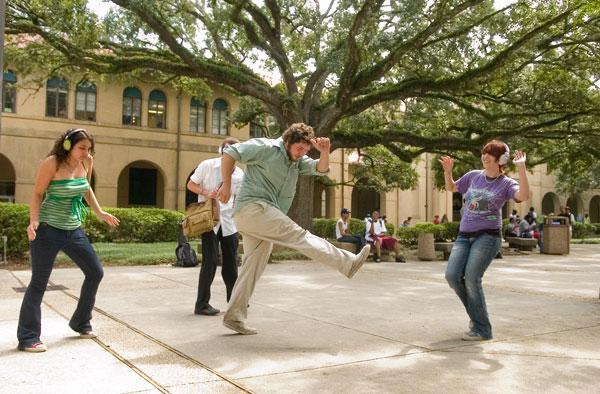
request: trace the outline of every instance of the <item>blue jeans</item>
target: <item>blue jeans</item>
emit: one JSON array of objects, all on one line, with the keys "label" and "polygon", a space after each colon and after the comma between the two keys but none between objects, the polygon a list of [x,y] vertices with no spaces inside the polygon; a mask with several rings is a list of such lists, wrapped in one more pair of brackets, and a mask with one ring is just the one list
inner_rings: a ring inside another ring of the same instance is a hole
[{"label": "blue jeans", "polygon": [[366,242],[364,238],[359,235],[343,235],[339,238],[337,238],[338,243],[339,242],[345,242],[352,243],[356,245],[356,252],[358,253],[365,246]]},{"label": "blue jeans", "polygon": [[482,278],[486,270],[500,249],[501,245],[501,238],[487,234],[481,234],[471,237],[459,235],[454,243],[448,262],[446,273],[446,279],[464,305],[473,325],[472,330],[487,339],[492,338],[492,328],[488,316],[482,284]]},{"label": "blue jeans", "polygon": [[32,274],[30,282],[25,293],[20,312],[17,333],[20,349],[40,341],[41,329],[41,304],[53,266],[54,261],[60,249],[75,262],[83,272],[85,276],[78,304],[68,325],[76,332],[91,331],[92,310],[94,306],[96,293],[103,275],[103,269],[98,258],[89,241],[81,228],[74,230],[63,230],[55,228],[44,223],[40,223],[36,237],[30,244],[30,253]]}]

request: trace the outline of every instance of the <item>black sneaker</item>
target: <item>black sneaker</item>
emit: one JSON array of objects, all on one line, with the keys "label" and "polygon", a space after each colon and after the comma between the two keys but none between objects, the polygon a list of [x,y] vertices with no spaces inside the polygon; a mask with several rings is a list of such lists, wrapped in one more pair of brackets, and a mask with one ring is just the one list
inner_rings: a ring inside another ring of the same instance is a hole
[{"label": "black sneaker", "polygon": [[218,314],[219,312],[220,314],[220,310],[212,307],[213,306],[208,305],[205,308],[201,309],[195,309],[194,313],[198,315],[202,315],[213,316]]}]

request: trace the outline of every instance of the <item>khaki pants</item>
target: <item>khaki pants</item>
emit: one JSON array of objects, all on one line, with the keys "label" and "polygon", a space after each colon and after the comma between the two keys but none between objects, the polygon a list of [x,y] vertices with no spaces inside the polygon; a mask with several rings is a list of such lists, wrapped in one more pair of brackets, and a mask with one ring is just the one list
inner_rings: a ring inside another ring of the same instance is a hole
[{"label": "khaki pants", "polygon": [[247,317],[247,306],[256,284],[266,267],[274,243],[298,250],[310,258],[333,268],[345,275],[349,272],[352,264],[356,259],[356,255],[337,248],[327,241],[312,234],[299,226],[286,215],[276,208],[266,203],[259,202],[249,204],[239,210],[233,218],[238,230],[243,236],[243,263],[233,290],[224,319],[232,321],[245,321]]}]

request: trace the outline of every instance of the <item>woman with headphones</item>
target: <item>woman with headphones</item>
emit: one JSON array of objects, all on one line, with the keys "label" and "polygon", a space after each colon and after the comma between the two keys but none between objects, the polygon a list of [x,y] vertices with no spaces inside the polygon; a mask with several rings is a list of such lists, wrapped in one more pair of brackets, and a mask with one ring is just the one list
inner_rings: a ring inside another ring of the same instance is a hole
[{"label": "woman with headphones", "polygon": [[452,174],[454,160],[446,155],[439,160],[444,170],[446,191],[462,193],[464,200],[463,212],[457,237],[448,260],[446,279],[461,300],[470,318],[469,330],[462,339],[468,341],[488,340],[492,338],[492,329],[489,319],[482,284],[482,277],[494,257],[499,252],[501,245],[502,216],[501,211],[506,201],[513,199],[518,202],[528,201],[530,193],[525,163],[527,155],[519,150],[515,152],[513,162],[517,167],[519,175],[519,183],[503,174],[510,157],[509,146],[498,140],[492,140],[483,147],[481,154],[483,170],[472,170],[454,182]]},{"label": "woman with headphones", "polygon": [[40,341],[41,329],[41,304],[56,256],[61,249],[69,257],[81,268],[85,276],[78,304],[69,324],[74,331],[78,332],[81,338],[93,338],[97,335],[92,330],[90,320],[97,290],[103,275],[103,269],[97,256],[82,229],[82,223],[88,211],[82,200],[84,198],[98,217],[113,227],[118,226],[119,220],[114,216],[102,210],[89,183],[92,175],[93,163],[94,139],[83,129],[71,129],[61,135],[56,141],[50,153],[41,163],[39,167],[30,203],[30,221],[27,232],[30,243],[30,257],[32,269],[31,281],[25,293],[20,312],[17,334],[19,350],[31,352],[42,352],[47,350],[45,345]]}]

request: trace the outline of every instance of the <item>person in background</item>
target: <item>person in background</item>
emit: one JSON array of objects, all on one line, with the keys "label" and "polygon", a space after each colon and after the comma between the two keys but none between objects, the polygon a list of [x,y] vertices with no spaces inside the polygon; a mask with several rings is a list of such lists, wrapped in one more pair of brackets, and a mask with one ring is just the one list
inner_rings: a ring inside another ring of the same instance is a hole
[{"label": "person in background", "polygon": [[378,211],[373,211],[371,218],[366,228],[365,239],[368,243],[372,244],[375,248],[375,262],[381,262],[381,248],[395,252],[395,261],[399,263],[405,263],[406,261],[402,255],[400,245],[394,237],[387,235],[387,229],[384,222],[380,217]]},{"label": "person in background", "polygon": [[411,223],[412,217],[408,217],[405,221],[404,220],[401,226],[404,227],[410,227]]},{"label": "person in background", "polygon": [[349,226],[350,210],[344,207],[341,211],[341,218],[337,221],[335,229],[336,231],[336,238],[338,242],[347,242],[352,243],[356,245],[356,252],[361,250],[365,244],[364,238],[359,235],[350,234],[349,230]]},{"label": "person in background", "polygon": [[449,221],[447,215],[448,214],[444,214],[441,219],[441,223],[443,224],[444,223],[448,223]]},{"label": "person in background", "polygon": [[517,202],[527,201],[530,197],[530,191],[525,163],[527,155],[519,150],[515,152],[513,163],[517,166],[519,183],[503,174],[510,157],[509,147],[500,140],[492,140],[483,147],[481,154],[483,169],[470,171],[454,182],[452,172],[455,161],[446,155],[439,160],[443,168],[446,191],[461,193],[465,199],[464,209],[459,228],[459,234],[449,257],[446,273],[446,279],[463,304],[470,319],[469,332],[461,338],[467,341],[490,340],[493,336],[482,285],[482,277],[501,247],[502,209],[505,203],[511,199]]},{"label": "person in background", "polygon": [[538,216],[533,206],[531,206],[529,210],[528,215],[531,215],[536,222]]},{"label": "person in background", "polygon": [[440,224],[440,219],[439,215],[435,214],[437,215],[434,215],[433,224]]},{"label": "person in background", "polygon": [[57,253],[62,250],[84,272],[84,279],[77,306],[69,322],[69,327],[79,334],[80,338],[94,338],[98,335],[92,330],[91,321],[96,294],[103,275],[103,268],[82,227],[82,223],[89,210],[82,202],[83,197],[98,218],[112,227],[119,226],[119,219],[101,208],[90,185],[93,168],[94,141],[84,128],[69,129],[56,140],[50,153],[39,166],[30,203],[30,220],[27,230],[32,272],[31,279],[24,296],[20,311],[17,333],[19,350],[29,352],[43,352],[48,349],[41,339],[41,304]]},{"label": "person in background", "polygon": [[[222,260],[221,274],[226,287],[226,299],[228,303],[238,275],[237,260],[238,239],[239,235],[232,217],[235,196],[243,179],[244,173],[239,167],[235,167],[232,176],[232,190],[230,199],[227,203],[218,202],[220,215],[219,220],[213,229],[201,234],[202,264],[199,275],[197,296],[194,308],[194,314],[210,316],[216,315],[221,311],[211,306],[209,302],[211,297],[211,287],[217,270],[218,250],[220,245]],[[221,157],[218,157],[202,161],[191,176],[186,188],[198,195],[198,202],[203,202],[210,198],[215,199],[218,189],[222,182],[221,173]],[[232,144],[239,143],[237,139],[229,137],[222,142],[219,151],[222,157],[223,150]]]}]

